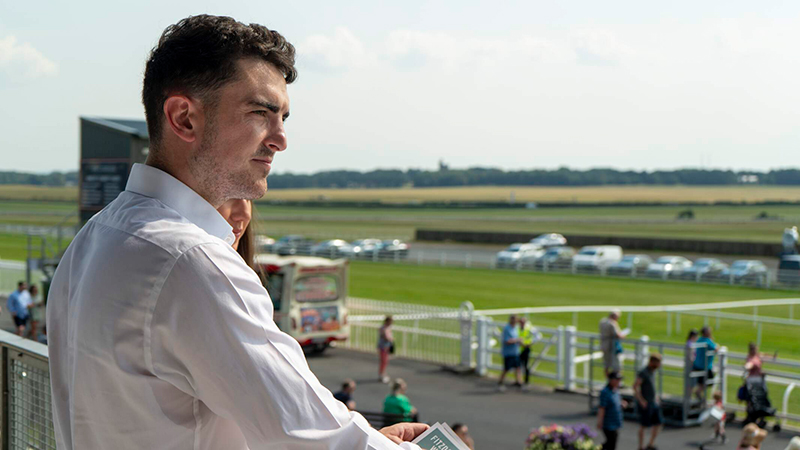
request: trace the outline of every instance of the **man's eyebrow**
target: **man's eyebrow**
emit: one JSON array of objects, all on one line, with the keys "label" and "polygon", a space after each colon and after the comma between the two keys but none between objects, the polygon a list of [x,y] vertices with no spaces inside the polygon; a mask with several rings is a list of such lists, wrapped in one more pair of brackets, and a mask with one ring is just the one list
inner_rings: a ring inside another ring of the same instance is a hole
[{"label": "man's eyebrow", "polygon": [[[247,103],[253,106],[261,107],[270,111],[276,114],[280,112],[280,107],[273,103],[257,100],[249,100]],[[284,120],[288,119],[290,113],[287,111],[282,118]]]}]

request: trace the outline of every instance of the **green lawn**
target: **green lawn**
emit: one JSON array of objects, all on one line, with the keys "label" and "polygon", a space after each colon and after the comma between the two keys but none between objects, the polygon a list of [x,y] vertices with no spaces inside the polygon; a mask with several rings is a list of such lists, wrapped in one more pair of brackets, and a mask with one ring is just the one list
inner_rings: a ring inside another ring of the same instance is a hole
[{"label": "green lawn", "polygon": [[[464,301],[471,301],[477,310],[542,306],[611,305],[652,305],[680,304],[797,297],[797,291],[769,291],[749,288],[647,280],[508,271],[352,262],[350,273],[350,296],[383,300],[450,307],[456,308]],[[681,330],[677,330],[674,316],[672,332],[668,334],[666,313],[636,313],[633,318],[633,331],[631,336],[635,338],[645,334],[653,340],[682,343],[689,328],[700,328],[706,323],[703,317],[681,316]],[[733,351],[744,352],[748,342],[757,338],[757,329],[750,321],[721,320],[718,325],[715,319],[709,319],[708,324],[715,328],[715,337]],[[800,341],[784,337],[796,335],[798,331],[794,326],[770,325],[762,328],[762,348],[769,351],[779,350],[782,355],[800,359]],[[550,327],[574,324],[582,331],[596,331],[598,322],[605,313],[587,313],[541,314],[531,318],[537,325]],[[786,318],[790,307],[771,307],[759,309],[759,314]],[[622,324],[626,324],[629,315],[623,313]],[[753,313],[751,309],[728,312]],[[795,317],[800,316],[799,306]]]},{"label": "green lawn", "polygon": [[[779,242],[783,228],[800,222],[800,208],[793,206],[710,206],[692,207],[696,218],[690,221],[676,220],[677,213],[687,208],[676,206],[633,207],[579,207],[524,209],[361,208],[313,207],[292,207],[257,203],[255,216],[260,232],[276,237],[288,234],[302,233],[317,239],[369,237],[412,239],[417,228],[534,233],[554,231],[569,234],[614,235],[700,239],[715,239],[766,242]],[[0,224],[53,226],[78,209],[76,202],[40,201],[18,201],[2,200],[0,204]],[[770,216],[770,220],[755,220],[756,216],[763,212]],[[77,223],[76,216],[66,220],[68,226]]]}]

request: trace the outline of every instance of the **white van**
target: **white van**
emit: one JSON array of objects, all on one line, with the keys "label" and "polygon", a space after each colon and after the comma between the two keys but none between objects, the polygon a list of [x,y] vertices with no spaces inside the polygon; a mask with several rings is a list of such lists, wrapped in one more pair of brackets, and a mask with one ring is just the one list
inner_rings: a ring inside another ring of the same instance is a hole
[{"label": "white van", "polygon": [[582,247],[578,253],[573,256],[572,262],[574,267],[585,269],[604,269],[620,261],[624,255],[621,246],[611,245],[603,245],[601,246],[588,246]]}]

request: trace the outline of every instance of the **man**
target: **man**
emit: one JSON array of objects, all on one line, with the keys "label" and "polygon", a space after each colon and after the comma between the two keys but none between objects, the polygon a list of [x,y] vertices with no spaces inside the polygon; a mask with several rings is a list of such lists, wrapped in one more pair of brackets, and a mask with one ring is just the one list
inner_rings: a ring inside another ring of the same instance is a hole
[{"label": "man", "polygon": [[619,340],[624,338],[627,334],[621,331],[618,322],[621,312],[619,309],[614,309],[609,313],[608,317],[602,319],[599,324],[600,344],[603,353],[604,369],[606,376],[613,371],[620,372],[622,367],[622,361],[624,357]]},{"label": "man", "polygon": [[[638,434],[639,450],[655,450],[655,441],[660,431],[663,421],[663,417],[659,398],[656,393],[654,375],[661,365],[661,355],[654,354],[649,357],[648,365],[637,374],[637,378],[634,385],[634,393],[637,401],[640,424],[640,428]],[[652,428],[649,444],[644,448],[644,441],[645,433],[648,428]]]},{"label": "man", "polygon": [[603,450],[615,450],[617,445],[618,435],[623,423],[623,410],[627,405],[625,401],[621,399],[619,388],[620,381],[622,377],[619,372],[613,371],[608,374],[608,383],[604,389],[600,392],[597,424],[597,428],[603,431],[606,440],[602,447]]},{"label": "man", "polygon": [[27,289],[27,284],[23,281],[19,281],[17,290],[10,294],[7,301],[7,307],[12,316],[15,326],[17,335],[23,337],[30,315],[30,306],[33,304],[29,293]]},{"label": "man", "polygon": [[717,350],[717,344],[712,341],[712,332],[709,326],[704,326],[701,330],[701,336],[695,341],[699,346],[696,350],[696,354],[693,365],[693,371],[698,371],[703,372],[703,375],[697,378],[697,383],[695,387],[695,394],[697,398],[702,400],[704,397],[704,392],[708,381],[714,379],[713,365],[714,357]]},{"label": "man", "polygon": [[498,386],[498,391],[503,392],[507,389],[504,384],[504,379],[508,371],[514,370],[516,378],[515,386],[522,387],[520,360],[520,344],[519,331],[517,327],[517,316],[512,314],[509,318],[509,322],[504,327],[502,331],[502,355],[504,359],[504,368],[500,376]]},{"label": "man", "polygon": [[346,379],[343,383],[340,391],[334,394],[334,398],[346,405],[349,410],[354,411],[356,408],[356,403],[353,398],[353,395],[356,388],[356,382],[351,379]]},{"label": "man", "polygon": [[216,209],[230,198],[256,199],[264,195],[274,156],[288,147],[284,124],[290,112],[286,86],[295,79],[294,48],[280,34],[257,24],[245,25],[230,18],[203,15],[186,18],[166,29],[146,64],[142,94],[150,138],[150,151],[146,165],[133,165],[125,191],[86,224],[71,243],[54,276],[48,302],[49,349],[55,432],[58,449],[203,449],[267,450],[307,448],[330,449],[419,449],[409,442],[428,427],[420,424],[405,424],[373,430],[362,416],[347,410],[312,374],[296,340],[281,332],[273,321],[273,306],[257,275],[231,246],[235,238],[231,227]]},{"label": "man", "polygon": [[520,363],[521,367],[524,371],[524,380],[523,389],[528,389],[529,385],[530,373],[531,368],[529,364],[531,349],[533,343],[541,338],[541,333],[528,321],[524,317],[520,317],[519,319],[521,331],[521,336],[520,336],[522,348],[520,355]]}]

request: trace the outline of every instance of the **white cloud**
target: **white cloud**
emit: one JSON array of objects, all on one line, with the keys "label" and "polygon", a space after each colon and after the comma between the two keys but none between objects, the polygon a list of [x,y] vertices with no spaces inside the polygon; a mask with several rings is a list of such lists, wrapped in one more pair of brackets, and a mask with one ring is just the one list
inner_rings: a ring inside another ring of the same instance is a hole
[{"label": "white cloud", "polygon": [[320,35],[312,35],[298,45],[299,63],[318,70],[342,70],[347,68],[364,66],[369,63],[370,57],[363,43],[348,29],[344,27],[337,27],[332,36]]},{"label": "white cloud", "polygon": [[16,77],[25,78],[33,78],[43,76],[51,76],[57,74],[58,69],[57,64],[46,57],[39,51],[27,43],[18,44],[17,40],[15,36],[8,36],[0,40],[0,69],[7,71]]},{"label": "white cloud", "polygon": [[514,61],[559,63],[574,60],[574,54],[565,44],[554,40],[531,36],[525,36],[498,38],[463,38],[440,32],[429,32],[409,30],[398,30],[390,33],[384,46],[385,54],[401,65],[409,61],[418,64],[428,62],[447,67],[453,67],[471,64],[485,65],[500,64]]},{"label": "white cloud", "polygon": [[597,29],[590,30],[582,30],[576,33],[573,39],[573,47],[580,63],[592,65],[615,65],[620,63],[626,58],[634,56],[636,52],[624,42],[620,40],[612,33],[607,30]]}]

